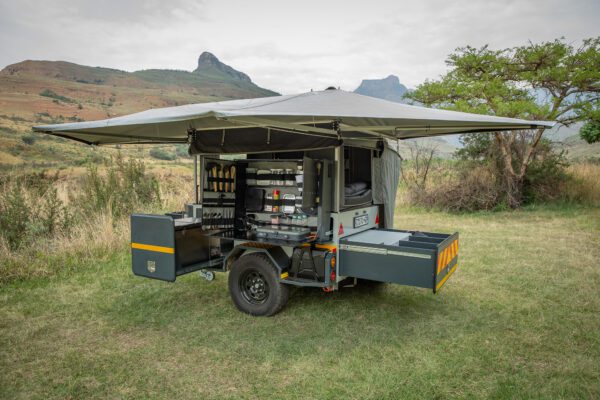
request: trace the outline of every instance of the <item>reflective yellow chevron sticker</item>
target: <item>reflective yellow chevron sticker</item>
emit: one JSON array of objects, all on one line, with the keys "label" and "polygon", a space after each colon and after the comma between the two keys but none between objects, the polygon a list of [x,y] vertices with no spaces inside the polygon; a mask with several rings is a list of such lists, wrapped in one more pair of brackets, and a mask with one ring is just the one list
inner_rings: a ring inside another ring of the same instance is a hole
[{"label": "reflective yellow chevron sticker", "polygon": [[449,245],[438,255],[437,270],[438,275],[458,254],[458,240],[455,240]]},{"label": "reflective yellow chevron sticker", "polygon": [[458,265],[458,263],[452,267],[452,268],[446,275],[436,286],[436,291],[440,289],[451,275],[454,273]]}]

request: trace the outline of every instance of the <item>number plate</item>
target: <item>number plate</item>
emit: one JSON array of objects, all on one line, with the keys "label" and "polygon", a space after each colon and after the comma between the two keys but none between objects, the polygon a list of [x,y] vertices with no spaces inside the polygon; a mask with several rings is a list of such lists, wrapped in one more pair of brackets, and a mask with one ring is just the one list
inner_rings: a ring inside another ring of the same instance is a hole
[{"label": "number plate", "polygon": [[362,215],[354,217],[354,223],[353,221],[354,228],[357,228],[368,225],[369,221],[369,217],[368,214],[363,214],[365,215]]}]

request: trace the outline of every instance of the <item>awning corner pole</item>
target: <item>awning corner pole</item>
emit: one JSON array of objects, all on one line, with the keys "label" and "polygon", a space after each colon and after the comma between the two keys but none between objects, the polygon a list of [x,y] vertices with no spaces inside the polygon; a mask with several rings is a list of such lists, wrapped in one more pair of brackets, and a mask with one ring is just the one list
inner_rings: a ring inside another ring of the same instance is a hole
[{"label": "awning corner pole", "polygon": [[194,189],[194,204],[198,204],[199,200],[198,181],[198,156],[194,154],[194,169],[193,173]]},{"label": "awning corner pole", "polygon": [[203,202],[203,196],[205,175],[205,157],[204,155],[196,156],[197,157],[199,157],[199,184],[195,187],[197,187],[196,195],[197,193],[196,203],[199,204]]}]

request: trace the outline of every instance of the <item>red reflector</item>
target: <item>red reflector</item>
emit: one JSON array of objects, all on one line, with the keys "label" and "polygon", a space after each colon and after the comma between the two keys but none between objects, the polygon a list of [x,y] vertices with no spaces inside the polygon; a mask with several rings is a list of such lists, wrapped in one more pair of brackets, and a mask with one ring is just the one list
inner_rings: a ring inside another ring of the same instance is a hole
[{"label": "red reflector", "polygon": [[332,283],[335,282],[336,278],[336,275],[335,270],[332,270],[331,272],[330,279]]},{"label": "red reflector", "polygon": [[343,225],[340,223],[338,231],[338,236],[341,235],[345,234],[344,233]]},{"label": "red reflector", "polygon": [[375,220],[375,224],[378,225],[379,225],[379,216],[377,213]]}]

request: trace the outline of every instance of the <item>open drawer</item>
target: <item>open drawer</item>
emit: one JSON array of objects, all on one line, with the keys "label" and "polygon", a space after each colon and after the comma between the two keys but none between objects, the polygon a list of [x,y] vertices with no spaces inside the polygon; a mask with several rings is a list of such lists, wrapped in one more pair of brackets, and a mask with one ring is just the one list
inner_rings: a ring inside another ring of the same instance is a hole
[{"label": "open drawer", "polygon": [[204,230],[198,221],[191,218],[174,219],[170,216],[158,215],[134,214],[131,218],[132,271],[135,275],[168,281],[175,281],[176,277],[191,272],[207,268],[217,268],[221,266],[223,261],[222,251],[226,249],[222,246],[229,246],[231,241],[224,244],[222,238],[212,236],[210,230]]},{"label": "open drawer", "polygon": [[458,253],[458,233],[448,234],[382,229],[372,229],[345,237],[340,240],[338,259],[340,276],[353,277],[378,281],[428,288],[432,289],[435,293],[442,286],[457,267]]}]

